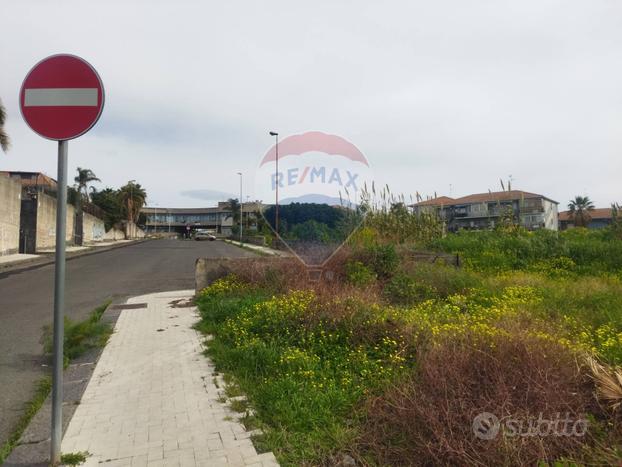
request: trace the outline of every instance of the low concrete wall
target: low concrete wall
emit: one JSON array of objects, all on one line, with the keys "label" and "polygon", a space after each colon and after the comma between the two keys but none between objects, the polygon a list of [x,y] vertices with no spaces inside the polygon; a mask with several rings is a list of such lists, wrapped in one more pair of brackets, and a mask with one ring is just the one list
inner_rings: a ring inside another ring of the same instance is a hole
[{"label": "low concrete wall", "polygon": [[[37,203],[37,223],[36,246],[37,250],[55,248],[56,223],[56,199],[39,192]],[[73,205],[67,205],[66,226],[66,243],[73,243],[73,237],[75,217],[75,209]]]},{"label": "low concrete wall", "polygon": [[17,253],[19,249],[20,213],[21,205],[21,184],[9,177],[0,176],[0,255],[5,255]]},{"label": "low concrete wall", "polygon": [[109,231],[104,234],[104,240],[114,240],[112,241],[120,240],[124,240],[125,238],[125,233],[121,230],[115,228],[111,228]]},{"label": "low concrete wall", "polygon": [[455,254],[448,254],[436,252],[415,251],[413,252],[408,252],[406,253],[402,252],[402,256],[403,255],[411,259],[415,262],[426,263],[432,263],[445,265],[449,265],[457,267],[461,267],[461,259],[459,255]]},{"label": "low concrete wall", "polygon": [[134,223],[129,223],[129,222],[125,224],[125,234],[127,239],[145,238],[145,232],[141,229]]},{"label": "low concrete wall", "polygon": [[195,290],[196,294],[216,280],[236,271],[241,271],[252,274],[263,275],[273,267],[277,265],[282,268],[284,263],[288,265],[289,270],[293,274],[303,274],[307,273],[306,268],[297,260],[293,258],[265,257],[267,258],[200,258],[195,261]]},{"label": "low concrete wall", "polygon": [[104,221],[92,215],[87,213],[83,213],[83,230],[84,242],[94,242],[103,241],[106,233],[105,230]]}]

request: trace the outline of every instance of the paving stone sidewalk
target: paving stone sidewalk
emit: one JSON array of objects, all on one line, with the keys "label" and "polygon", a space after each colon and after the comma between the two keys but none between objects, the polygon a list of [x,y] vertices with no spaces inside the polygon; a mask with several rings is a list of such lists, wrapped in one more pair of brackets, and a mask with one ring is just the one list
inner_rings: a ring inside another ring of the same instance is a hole
[{"label": "paving stone sidewalk", "polygon": [[219,399],[223,390],[214,383],[214,367],[203,353],[202,336],[191,327],[199,319],[195,307],[174,307],[171,302],[190,298],[194,291],[179,291],[140,296],[127,300],[137,308],[123,310],[116,324],[115,331],[103,352],[87,388],[63,438],[62,453],[87,451],[91,454],[85,465],[120,466],[278,466],[272,453],[258,454],[243,426],[233,418],[234,414]]}]

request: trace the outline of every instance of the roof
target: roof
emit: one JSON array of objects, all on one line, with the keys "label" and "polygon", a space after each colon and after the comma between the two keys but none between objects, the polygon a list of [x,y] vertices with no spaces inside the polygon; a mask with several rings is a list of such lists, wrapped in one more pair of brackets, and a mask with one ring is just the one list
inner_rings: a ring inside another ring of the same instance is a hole
[{"label": "roof", "polygon": [[450,206],[491,202],[505,201],[540,198],[545,199],[558,205],[559,203],[542,195],[518,190],[510,190],[512,191],[491,192],[468,195],[460,198],[454,199],[444,196],[414,204],[413,206],[437,206],[441,205]]},{"label": "roof", "polygon": [[56,180],[50,177],[45,174],[40,172],[18,171],[0,171],[0,175],[7,176],[13,178],[19,177],[20,181],[23,186],[36,186],[45,185],[53,187],[57,186]]},{"label": "roof", "polygon": [[[219,213],[230,213],[231,209],[229,204],[225,202],[219,202],[217,207],[187,208],[182,208],[150,207],[143,207],[140,212],[152,214],[159,213],[164,214],[166,213],[173,214],[197,215]],[[257,203],[252,202],[248,203],[244,203],[244,212],[253,212],[262,206]]]},{"label": "roof", "polygon": [[153,207],[143,207],[140,212],[149,213],[155,213],[159,212],[162,213],[196,215],[211,213],[218,213],[227,211],[227,209],[216,207],[194,208],[175,208]]},{"label": "roof", "polygon": [[419,202],[413,205],[414,206],[435,206],[452,204],[455,200],[452,198],[445,196],[442,196],[438,197]]},{"label": "roof", "polygon": [[[612,208],[595,208],[597,209],[589,210],[588,212],[591,219],[612,219]],[[559,221],[571,221],[570,211],[564,211],[559,213]]]}]

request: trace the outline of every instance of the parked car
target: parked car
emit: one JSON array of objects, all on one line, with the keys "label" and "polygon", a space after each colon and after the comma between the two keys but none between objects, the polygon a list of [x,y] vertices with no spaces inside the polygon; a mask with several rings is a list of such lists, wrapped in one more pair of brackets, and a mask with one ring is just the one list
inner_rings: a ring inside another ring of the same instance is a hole
[{"label": "parked car", "polygon": [[216,240],[216,236],[209,232],[210,231],[202,230],[197,230],[195,233],[194,238],[196,241],[205,240],[213,241]]}]

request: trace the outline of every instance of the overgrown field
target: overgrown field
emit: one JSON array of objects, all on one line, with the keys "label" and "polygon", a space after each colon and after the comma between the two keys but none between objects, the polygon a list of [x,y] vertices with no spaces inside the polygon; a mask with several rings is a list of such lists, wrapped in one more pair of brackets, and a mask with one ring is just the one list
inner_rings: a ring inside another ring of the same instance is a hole
[{"label": "overgrown field", "polygon": [[590,230],[580,228],[568,230],[560,233],[547,230],[528,232],[521,229],[513,228],[506,232],[492,231],[469,232],[464,231],[433,240],[429,244],[434,248],[453,253],[458,253],[465,259],[467,266],[478,271],[495,272],[519,269],[558,275],[562,274],[599,275],[610,273],[619,276],[622,270],[622,242],[617,232],[612,229]]},{"label": "overgrown field", "polygon": [[[214,282],[196,298],[202,315],[201,330],[214,336],[208,349],[219,370],[230,376],[237,390],[246,394],[256,414],[245,421],[264,430],[255,443],[266,450],[273,450],[283,465],[438,465],[514,465],[619,464],[622,460],[622,436],[618,406],[622,399],[622,308],[621,241],[601,233],[572,232],[559,237],[545,233],[505,232],[463,233],[432,241],[435,248],[462,254],[467,261],[463,269],[412,262],[409,254],[415,246],[385,244],[375,230],[367,228],[332,262],[333,280],[314,283],[305,280],[304,269],[294,263],[244,265],[234,274]],[[489,440],[475,434],[473,420],[482,412],[496,415],[500,432]]]}]

